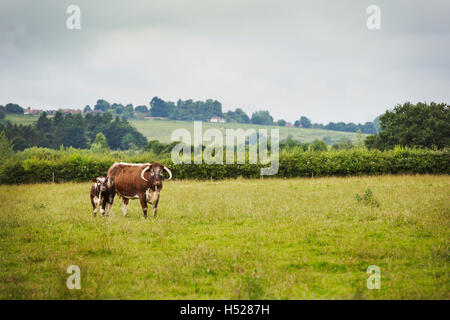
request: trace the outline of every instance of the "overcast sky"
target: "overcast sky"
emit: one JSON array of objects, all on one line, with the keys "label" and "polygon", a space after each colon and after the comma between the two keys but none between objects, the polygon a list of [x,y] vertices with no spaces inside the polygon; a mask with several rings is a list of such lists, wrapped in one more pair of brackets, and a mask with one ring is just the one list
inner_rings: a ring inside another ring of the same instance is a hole
[{"label": "overcast sky", "polygon": [[[195,100],[216,99],[222,102],[224,111],[240,107],[250,114],[256,110],[266,109],[277,119],[296,120],[303,114],[315,122],[343,121],[363,122],[372,120],[387,109],[405,101],[450,102],[450,0],[386,0],[292,1],[202,0],[84,1],[70,0],[36,1],[0,0],[0,104],[15,102],[22,106],[42,109],[91,106],[100,98],[119,103],[148,104],[154,95],[172,101],[191,98]],[[81,7],[81,30],[68,30],[66,9],[71,3]],[[371,3],[381,7],[381,30],[368,30],[366,9]]]}]

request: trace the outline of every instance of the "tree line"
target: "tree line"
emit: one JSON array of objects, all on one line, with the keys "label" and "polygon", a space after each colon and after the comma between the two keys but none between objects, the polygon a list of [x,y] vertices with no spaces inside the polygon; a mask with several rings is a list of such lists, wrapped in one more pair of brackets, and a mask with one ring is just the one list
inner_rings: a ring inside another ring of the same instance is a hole
[{"label": "tree line", "polygon": [[35,146],[57,149],[61,146],[78,148],[83,149],[90,148],[96,137],[100,132],[106,138],[109,148],[114,149],[139,149],[146,145],[147,139],[132,126],[128,122],[126,119],[118,117],[113,118],[112,113],[96,114],[87,114],[84,116],[81,114],[63,114],[57,111],[53,118],[48,118],[45,112],[43,112],[36,123],[31,125],[24,125],[12,124],[8,122],[5,124],[0,124],[0,132],[4,131],[6,136],[13,146],[16,151]]},{"label": "tree line", "polygon": [[[132,103],[125,106],[115,103],[111,104],[103,99],[98,100],[93,111],[101,111],[109,122],[103,129],[97,130],[97,119],[91,123],[92,117],[100,117],[89,112],[90,106],[85,107],[85,119],[80,115],[67,115],[67,123],[63,129],[58,123],[60,117],[65,118],[61,113],[52,120],[55,125],[51,127],[53,131],[45,131],[42,127],[48,126],[43,119],[39,119],[35,129],[31,126],[3,125],[8,137],[14,139],[15,149],[22,149],[28,146],[39,145],[57,147],[61,144],[79,147],[88,147],[98,132],[103,132],[107,139],[108,143],[112,149],[121,149],[141,147],[145,145],[144,137],[126,122],[126,118],[137,112],[155,117],[160,117],[178,120],[198,120],[207,121],[215,116],[224,117],[227,122],[248,123],[266,125],[274,125],[274,119],[267,110],[256,111],[250,117],[240,108],[223,113],[221,102],[209,99],[205,101],[179,100],[175,103],[155,97],[150,101],[150,109],[144,105],[133,108]],[[389,149],[396,145],[445,149],[450,143],[450,125],[449,106],[444,103],[421,103],[413,104],[408,102],[388,111],[373,121],[360,124],[337,122],[331,122],[326,125],[313,123],[306,116],[301,116],[299,120],[295,121],[294,126],[304,128],[316,128],[339,131],[356,132],[373,134],[366,139],[365,143],[368,148]],[[9,103],[4,106],[0,106],[0,119],[4,118],[6,113],[22,114],[24,110],[17,104]],[[343,141],[334,148],[340,149],[349,147],[349,141]],[[276,124],[283,126],[287,125],[286,120],[279,120]],[[112,121],[113,114],[122,116],[119,120]],[[109,127],[114,127],[119,134],[115,134]],[[105,124],[98,120],[99,127]]]},{"label": "tree line", "polygon": [[[218,117],[223,118],[227,122],[243,123],[250,124],[288,126],[288,121],[281,119],[275,122],[273,116],[266,110],[261,110],[253,112],[251,116],[245,113],[241,108],[237,108],[233,111],[222,112],[222,103],[216,100],[208,99],[205,101],[195,101],[191,99],[185,100],[180,99],[175,103],[171,101],[166,101],[156,96],[149,103],[149,108],[145,105],[140,105],[135,107],[131,104],[111,103],[104,99],[99,99],[93,107],[86,105],[83,110],[83,113],[99,112],[103,113],[108,112],[126,119],[133,118],[138,114],[156,117],[167,118],[171,120],[194,121],[192,120],[208,121],[213,117]],[[376,122],[368,122],[361,124],[339,122],[337,123],[331,122],[325,125],[320,123],[313,123],[306,116],[301,116],[293,125],[294,127],[323,129],[336,131],[355,132],[359,130],[363,133],[370,134],[377,133]],[[6,113],[24,114],[24,109],[18,105],[13,103],[9,103],[4,107],[0,105],[0,119],[4,118]]]},{"label": "tree line", "polygon": [[[248,123],[264,125],[273,125],[286,126],[288,121],[281,119],[274,123],[274,119],[267,110],[262,110],[252,113],[251,117],[244,112],[241,108],[236,108],[235,111],[222,112],[222,106],[220,102],[216,100],[197,101],[189,100],[178,100],[176,104],[170,101],[165,101],[155,96],[150,102],[149,114],[154,117],[162,117],[177,120],[199,120],[206,121],[215,116],[224,118],[227,122]],[[331,122],[325,125],[320,123],[312,123],[306,116],[301,116],[299,120],[295,121],[294,127],[311,128],[315,128],[338,131],[351,132],[356,132],[360,129],[362,133],[373,134],[377,132],[376,125],[374,122],[368,122],[361,124],[339,122],[337,123]]]}]

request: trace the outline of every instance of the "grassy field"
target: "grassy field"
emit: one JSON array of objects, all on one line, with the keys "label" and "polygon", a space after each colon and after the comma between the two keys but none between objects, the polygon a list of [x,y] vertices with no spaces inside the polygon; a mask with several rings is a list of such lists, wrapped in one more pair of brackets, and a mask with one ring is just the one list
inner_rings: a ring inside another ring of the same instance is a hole
[{"label": "grassy field", "polygon": [[[116,201],[110,218],[93,218],[89,201],[89,183],[48,184],[0,186],[0,299],[80,299],[144,298],[153,299],[445,299],[450,299],[449,258],[450,222],[450,176],[379,176],[350,178],[234,180],[216,182],[172,181],[165,183],[161,198],[158,218],[144,220],[138,202],[132,200],[127,217],[122,216],[120,203]],[[81,290],[68,290],[65,285],[68,275],[65,270],[71,265],[78,265],[81,270]],[[366,286],[368,265],[378,265],[381,270],[381,290],[369,290]],[[363,193],[368,188],[372,189],[375,201],[371,204],[357,201],[354,195]]]},{"label": "grassy field", "polygon": [[[328,144],[333,144],[339,142],[342,137],[347,138],[355,142],[356,140],[356,133],[335,131],[318,129],[312,129],[296,128],[273,126],[268,126],[248,124],[232,123],[203,123],[203,131],[212,128],[219,129],[225,135],[225,129],[235,129],[240,128],[246,130],[250,128],[259,129],[267,129],[270,136],[270,129],[279,129],[280,136],[280,140],[286,139],[288,136],[292,136],[292,138],[303,142],[311,142],[316,139],[321,140],[327,136],[329,140]],[[172,133],[175,129],[182,128],[186,129],[190,131],[193,139],[193,122],[185,121],[165,121],[149,119],[140,120],[134,119],[130,119],[129,122],[135,127],[149,140],[158,140],[166,143],[171,142],[170,138]],[[368,135],[363,134],[363,138]]]},{"label": "grassy field", "polygon": [[28,125],[37,122],[38,118],[38,116],[24,115],[15,114],[11,114],[7,113],[5,119],[1,121],[3,122],[7,122],[5,121],[7,120],[14,124]]}]

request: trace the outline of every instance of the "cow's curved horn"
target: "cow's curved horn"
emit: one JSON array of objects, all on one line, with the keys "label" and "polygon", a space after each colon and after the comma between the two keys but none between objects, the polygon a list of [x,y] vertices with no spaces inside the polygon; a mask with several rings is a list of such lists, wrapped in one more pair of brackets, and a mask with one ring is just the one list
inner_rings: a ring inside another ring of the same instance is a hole
[{"label": "cow's curved horn", "polygon": [[164,165],[164,170],[166,170],[167,171],[169,175],[169,179],[168,179],[169,181],[172,177],[172,174],[170,170],[171,169],[169,169],[165,166]]},{"label": "cow's curved horn", "polygon": [[144,168],[141,173],[141,178],[146,181],[148,182],[148,180],[144,177],[144,173],[151,167],[149,166],[148,166]]}]

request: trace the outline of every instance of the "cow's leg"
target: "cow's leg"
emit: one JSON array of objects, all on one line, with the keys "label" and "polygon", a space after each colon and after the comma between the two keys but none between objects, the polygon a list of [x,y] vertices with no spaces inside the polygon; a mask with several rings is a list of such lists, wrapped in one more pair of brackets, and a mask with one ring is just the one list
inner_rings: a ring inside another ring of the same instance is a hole
[{"label": "cow's leg", "polygon": [[95,198],[91,196],[90,198],[92,207],[93,207],[93,214],[95,218],[96,215],[97,207],[96,200]]},{"label": "cow's leg", "polygon": [[147,218],[147,209],[148,211],[147,205],[146,196],[145,192],[143,192],[138,194],[142,208],[144,216],[144,218]]},{"label": "cow's leg", "polygon": [[106,197],[103,197],[99,199],[100,212],[102,216],[102,218],[105,214],[105,209],[107,202],[107,201]]},{"label": "cow's leg", "polygon": [[161,192],[157,191],[153,193],[152,198],[153,212],[153,216],[156,217],[157,213],[157,208],[159,200],[160,194],[160,193]]},{"label": "cow's leg", "polygon": [[122,207],[123,215],[126,216],[127,212],[127,208],[129,201],[129,199],[125,198],[122,199],[123,202]]},{"label": "cow's leg", "polygon": [[106,196],[105,197],[107,201],[108,206],[106,212],[106,216],[109,217],[109,214],[111,210],[113,204],[115,193],[112,193]]}]

